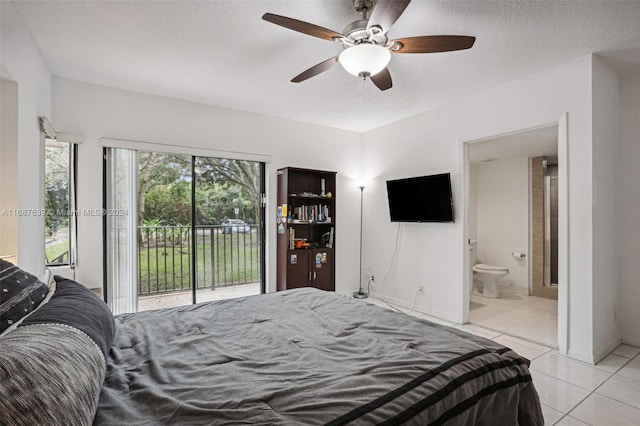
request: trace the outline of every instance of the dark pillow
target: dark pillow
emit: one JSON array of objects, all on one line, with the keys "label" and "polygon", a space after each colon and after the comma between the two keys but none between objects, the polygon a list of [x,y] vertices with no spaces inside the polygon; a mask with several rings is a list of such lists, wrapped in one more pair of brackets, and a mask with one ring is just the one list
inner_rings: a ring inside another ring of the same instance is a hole
[{"label": "dark pillow", "polygon": [[106,365],[103,355],[96,344],[83,332],[75,328],[58,324],[39,324],[28,327],[18,327],[0,338],[0,425],[13,425],[90,426],[96,413],[100,391],[105,377]]},{"label": "dark pillow", "polygon": [[0,333],[33,311],[45,298],[49,290],[48,286],[44,283],[40,282],[37,277],[4,260],[0,259]]},{"label": "dark pillow", "polygon": [[96,294],[86,287],[72,280],[59,276],[53,276],[56,283],[56,290],[49,302],[25,319],[18,328],[36,324],[45,324],[50,323],[67,325],[83,331],[95,342],[107,359],[109,349],[113,340],[115,329],[114,319],[108,307]]}]

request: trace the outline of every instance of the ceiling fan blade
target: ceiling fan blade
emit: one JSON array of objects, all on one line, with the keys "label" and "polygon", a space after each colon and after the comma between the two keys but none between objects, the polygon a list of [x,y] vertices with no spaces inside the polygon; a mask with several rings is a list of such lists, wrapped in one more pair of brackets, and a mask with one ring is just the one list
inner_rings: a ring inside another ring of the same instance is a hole
[{"label": "ceiling fan blade", "polygon": [[386,90],[392,87],[392,78],[387,67],[380,72],[370,77],[371,81],[381,90]]},{"label": "ceiling fan blade", "polygon": [[290,82],[298,83],[306,80],[330,69],[338,63],[338,55],[315,65],[293,78]]},{"label": "ceiling fan blade", "polygon": [[468,49],[472,47],[475,41],[475,37],[469,36],[462,36],[449,35],[445,36],[422,36],[397,39],[391,41],[391,52],[396,53],[430,53],[443,52]]},{"label": "ceiling fan blade", "polygon": [[262,17],[263,20],[279,25],[292,30],[316,37],[331,41],[334,41],[334,38],[343,38],[343,35],[334,31],[312,24],[302,21],[282,16],[269,13],[265,13]]},{"label": "ceiling fan blade", "polygon": [[398,19],[407,7],[411,0],[379,0],[373,9],[367,24],[367,30],[371,29],[371,27],[378,26],[381,28],[383,33],[386,33],[389,29]]}]

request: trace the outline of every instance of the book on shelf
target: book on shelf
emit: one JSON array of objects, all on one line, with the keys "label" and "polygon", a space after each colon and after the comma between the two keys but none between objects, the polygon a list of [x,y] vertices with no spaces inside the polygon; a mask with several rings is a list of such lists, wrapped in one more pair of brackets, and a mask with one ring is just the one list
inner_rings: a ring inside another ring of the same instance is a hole
[{"label": "book on shelf", "polygon": [[331,224],[333,220],[329,217],[328,216],[327,220],[319,221],[321,220],[316,221],[308,220],[294,219],[289,222],[291,224],[315,224],[313,223],[320,224]]},{"label": "book on shelf", "polygon": [[289,242],[288,240],[289,249],[292,250],[294,249],[295,231],[294,228],[289,228]]},{"label": "book on shelf", "polygon": [[293,208],[293,223],[330,223],[331,221],[329,206],[321,204],[315,205],[303,205]]}]

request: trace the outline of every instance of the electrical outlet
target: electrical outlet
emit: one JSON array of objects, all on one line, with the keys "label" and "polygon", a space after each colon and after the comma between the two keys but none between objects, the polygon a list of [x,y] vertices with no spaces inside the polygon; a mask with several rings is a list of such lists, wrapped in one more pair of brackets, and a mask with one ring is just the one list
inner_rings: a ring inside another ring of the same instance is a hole
[{"label": "electrical outlet", "polygon": [[422,285],[418,287],[418,292],[420,293],[424,293],[424,288]]}]

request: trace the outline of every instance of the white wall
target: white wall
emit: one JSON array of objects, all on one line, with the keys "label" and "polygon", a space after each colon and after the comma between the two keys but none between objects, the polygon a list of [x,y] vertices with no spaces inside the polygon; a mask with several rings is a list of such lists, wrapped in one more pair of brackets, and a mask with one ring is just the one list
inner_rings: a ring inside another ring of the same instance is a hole
[{"label": "white wall", "polygon": [[640,178],[640,74],[629,76],[622,80],[620,85],[622,130],[617,162],[617,197],[616,201],[617,211],[618,264],[619,268],[618,313],[617,318],[620,325],[620,330],[622,341],[640,347],[640,262],[638,262],[640,250],[640,192],[638,185]]},{"label": "white wall", "polygon": [[461,143],[555,123],[568,112],[568,156],[569,254],[568,270],[569,282],[568,354],[590,362],[601,348],[594,348],[592,313],[592,257],[593,230],[591,189],[593,185],[591,135],[591,98],[592,56],[586,56],[557,67],[487,91],[463,100],[379,128],[365,134],[365,173],[375,179],[367,198],[374,207],[367,218],[365,261],[377,277],[383,274],[390,260],[393,249],[396,225],[389,222],[384,183],[386,179],[443,172],[452,172],[456,214],[456,224],[403,224],[403,234],[399,245],[397,267],[392,268],[387,285],[375,290],[382,296],[412,307],[418,285],[425,285],[425,294],[416,299],[417,309],[454,321],[463,321],[463,268],[465,268],[466,236],[462,221],[464,188]]},{"label": "white wall", "polygon": [[[16,184],[19,189],[18,198],[18,209],[40,209],[44,207],[44,148],[41,143],[38,116],[51,117],[51,75],[48,68],[11,2],[1,1],[0,6],[0,36],[1,44],[0,48],[3,77],[17,83],[18,95],[18,180]],[[18,217],[18,261],[21,267],[35,273],[43,272],[45,263],[44,250],[44,217],[36,215]]]},{"label": "white wall", "polygon": [[[244,152],[271,155],[271,162],[268,166],[267,247],[267,291],[275,291],[275,253],[276,169],[291,166],[338,171],[336,234],[336,292],[349,292],[358,289],[358,248],[359,216],[353,213],[359,210],[359,190],[355,182],[361,173],[360,155],[362,147],[360,134],[293,121],[88,84],[55,78],[53,83],[54,121],[57,130],[84,135],[84,142],[78,149],[78,210],[102,208],[102,151],[98,139],[103,137],[238,152]],[[102,283],[102,219],[98,217],[80,217],[78,219],[78,257],[77,280],[90,287],[100,287]]]},{"label": "white wall", "polygon": [[621,342],[616,319],[616,307],[618,284],[618,258],[617,254],[615,205],[616,197],[617,154],[619,150],[620,123],[620,102],[618,76],[612,68],[601,58],[594,56],[593,65],[593,192],[593,265],[593,320],[594,347],[599,350],[593,355],[598,361]]},{"label": "white wall", "polygon": [[501,291],[522,295],[529,295],[528,257],[516,259],[512,256],[513,252],[527,253],[529,244],[529,158],[517,158],[484,163],[477,166],[477,257],[482,263],[509,267],[509,274],[499,281]]}]

